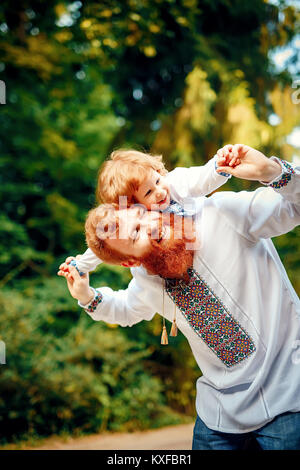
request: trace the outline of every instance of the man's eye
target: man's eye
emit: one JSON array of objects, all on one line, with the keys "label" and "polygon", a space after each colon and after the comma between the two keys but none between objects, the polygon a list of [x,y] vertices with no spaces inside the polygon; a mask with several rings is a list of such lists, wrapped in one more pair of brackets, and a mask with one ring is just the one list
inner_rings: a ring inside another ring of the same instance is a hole
[{"label": "man's eye", "polygon": [[138,225],[133,233],[132,237],[134,241],[135,240],[136,240],[138,236],[138,234],[140,230],[140,225]]}]

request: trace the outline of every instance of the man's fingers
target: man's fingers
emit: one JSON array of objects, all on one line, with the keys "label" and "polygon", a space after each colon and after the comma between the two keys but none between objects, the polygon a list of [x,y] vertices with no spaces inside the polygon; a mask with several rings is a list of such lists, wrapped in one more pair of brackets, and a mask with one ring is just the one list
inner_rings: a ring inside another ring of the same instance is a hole
[{"label": "man's fingers", "polygon": [[59,266],[60,271],[61,270],[68,270],[69,268],[68,264],[65,262],[63,263]]},{"label": "man's fingers", "polygon": [[74,278],[71,273],[66,273],[65,278],[66,276],[67,281],[72,281],[73,283],[75,279]]},{"label": "man's fingers", "polygon": [[57,274],[60,276],[67,277],[68,273],[65,271],[59,270]]},{"label": "man's fingers", "polygon": [[71,256],[69,257],[67,257],[65,263],[69,264],[74,258],[75,260],[75,257]]}]

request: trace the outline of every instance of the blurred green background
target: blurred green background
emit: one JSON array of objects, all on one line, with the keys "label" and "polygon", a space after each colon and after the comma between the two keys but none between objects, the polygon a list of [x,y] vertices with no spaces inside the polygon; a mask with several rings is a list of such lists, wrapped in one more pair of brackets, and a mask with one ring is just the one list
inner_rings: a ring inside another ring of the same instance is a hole
[{"label": "blurred green background", "polygon": [[[2,1],[0,6],[0,78],[6,86],[6,104],[0,105],[0,267],[1,339],[6,344],[6,364],[0,365],[0,444],[56,434],[79,434],[114,430],[131,431],[182,422],[195,417],[195,381],[200,374],[184,337],[171,338],[167,347],[160,347],[161,319],[158,315],[150,322],[143,322],[131,328],[123,328],[92,321],[69,294],[64,280],[56,275],[60,263],[69,255],[85,251],[84,222],[88,210],[94,206],[98,168],[112,150],[122,146],[162,153],[168,170],[178,166],[202,165],[213,156],[218,148],[228,143],[244,143],[290,161],[300,160],[300,119],[299,12],[296,1],[186,0],[124,0],[92,2],[32,1]],[[300,293],[299,228],[273,240],[296,291]],[[115,289],[127,287],[131,272],[123,268],[102,266],[90,276],[93,286],[108,285]],[[254,190],[260,184],[233,178],[221,190]]]}]

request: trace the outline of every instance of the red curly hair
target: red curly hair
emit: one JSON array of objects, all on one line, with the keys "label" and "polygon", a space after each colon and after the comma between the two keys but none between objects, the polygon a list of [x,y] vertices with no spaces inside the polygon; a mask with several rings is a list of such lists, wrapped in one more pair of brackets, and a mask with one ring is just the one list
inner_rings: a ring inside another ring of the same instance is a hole
[{"label": "red curly hair", "polygon": [[153,155],[135,150],[120,149],[112,152],[108,160],[104,162],[98,173],[98,181],[96,191],[96,198],[99,203],[111,203],[118,204],[119,200],[119,196],[127,196],[128,205],[137,202],[134,197],[134,192],[137,191],[140,185],[148,175],[150,169],[156,171],[163,176],[168,173],[162,161],[162,155]]}]

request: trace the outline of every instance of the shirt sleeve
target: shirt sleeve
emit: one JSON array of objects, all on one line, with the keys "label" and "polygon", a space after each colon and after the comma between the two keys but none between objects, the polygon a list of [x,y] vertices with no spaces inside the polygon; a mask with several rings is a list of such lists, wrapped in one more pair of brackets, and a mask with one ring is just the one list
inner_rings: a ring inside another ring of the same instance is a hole
[{"label": "shirt sleeve", "polygon": [[216,206],[220,212],[237,231],[251,241],[255,242],[260,238],[270,238],[281,235],[290,231],[300,224],[300,166],[281,160],[276,157],[271,157],[279,162],[282,168],[282,174],[271,182],[267,183],[260,182],[267,187],[261,187],[254,191],[242,191],[237,193],[229,191],[216,193],[209,198]]},{"label": "shirt sleeve", "polygon": [[98,265],[102,263],[102,260],[95,255],[93,251],[89,248],[82,254],[80,259],[72,260],[70,264],[71,264],[76,267],[76,268],[80,275],[82,275],[88,272],[95,270]]},{"label": "shirt sleeve", "polygon": [[198,197],[210,194],[228,181],[228,180],[232,175],[225,173],[220,174],[216,170],[216,160],[217,156],[213,156],[204,166],[194,166],[189,168],[179,167],[176,168],[168,174],[167,179],[169,182],[182,198],[187,197]]},{"label": "shirt sleeve", "polygon": [[152,282],[150,276],[141,274],[143,269],[135,268],[131,270],[134,276],[130,282],[127,289],[115,291],[108,287],[92,288],[94,292],[94,297],[89,304],[83,305],[78,300],[78,305],[84,309],[95,321],[104,321],[111,324],[117,324],[124,327],[133,325],[143,320],[151,320],[156,313],[162,311],[162,281]]}]

